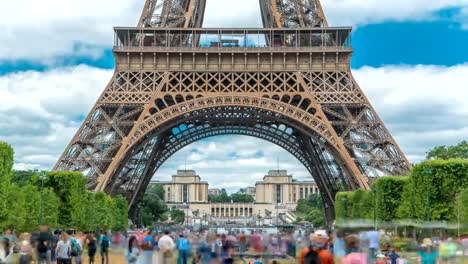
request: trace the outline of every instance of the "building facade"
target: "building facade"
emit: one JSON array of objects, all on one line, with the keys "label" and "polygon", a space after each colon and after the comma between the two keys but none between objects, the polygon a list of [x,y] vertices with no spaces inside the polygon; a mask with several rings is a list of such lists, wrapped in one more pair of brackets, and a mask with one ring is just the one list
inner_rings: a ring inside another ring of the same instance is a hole
[{"label": "building facade", "polygon": [[288,175],[286,170],[271,170],[264,176],[263,181],[256,182],[255,187],[242,188],[238,193],[245,193],[254,196],[254,203],[210,203],[208,200],[208,194],[213,195],[220,195],[220,189],[208,189],[209,186],[207,182],[201,181],[201,177],[192,170],[179,170],[176,175],[172,175],[172,180],[168,182],[153,182],[150,184],[161,184],[165,191],[165,201],[170,208],[175,207],[186,212],[189,218],[197,217],[207,219],[211,222],[218,223],[230,222],[243,223],[248,223],[256,220],[260,218],[278,218],[282,216],[282,222],[289,222],[283,219],[285,217],[294,221],[292,214],[295,210],[299,199],[307,198],[309,195],[318,193],[317,185],[313,181],[307,182],[303,181],[299,182],[294,180],[292,175]]},{"label": "building facade", "polygon": [[178,170],[176,175],[172,175],[172,181],[166,182],[155,182],[156,184],[160,184],[163,186],[165,193],[165,202],[169,204],[208,203],[208,183],[201,180],[200,176],[196,174],[196,172],[192,170]]}]

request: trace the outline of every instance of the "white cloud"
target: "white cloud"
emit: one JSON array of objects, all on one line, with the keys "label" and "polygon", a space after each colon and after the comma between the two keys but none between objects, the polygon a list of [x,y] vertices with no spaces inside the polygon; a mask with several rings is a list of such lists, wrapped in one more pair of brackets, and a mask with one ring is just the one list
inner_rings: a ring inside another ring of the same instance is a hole
[{"label": "white cloud", "polygon": [[423,160],[426,151],[436,145],[452,144],[468,138],[468,92],[467,88],[468,64],[450,67],[436,66],[389,66],[378,68],[366,67],[353,71],[356,79],[389,129],[408,157],[413,163]]},{"label": "white cloud", "polygon": [[86,66],[77,66],[42,73],[31,71],[0,76],[0,140],[7,141],[14,146],[16,153],[16,162],[17,168],[51,168],[66,145],[80,126],[81,120],[88,112],[111,77],[113,71],[94,68]]},{"label": "white cloud", "polygon": [[450,8],[459,8],[468,7],[468,0],[395,0],[391,1],[379,0],[322,0],[325,12],[331,24],[335,26],[351,26],[378,23],[385,21],[408,21],[429,20],[438,19],[433,15],[438,11]]},{"label": "white cloud", "polygon": [[[112,46],[113,26],[135,26],[140,15],[145,0],[46,0],[42,1],[28,0],[0,1],[0,61],[28,60],[45,64],[54,64],[68,56],[83,56],[91,58],[96,58],[102,55],[103,50]],[[399,21],[408,20],[435,19],[432,14],[440,10],[453,7],[468,8],[468,0],[396,0],[392,1],[378,0],[323,0],[326,14],[333,26],[342,25],[351,26],[393,20]],[[261,27],[260,7],[257,0],[208,0],[204,27]],[[468,17],[465,12],[461,12],[454,20],[468,25]]]},{"label": "white cloud", "polygon": [[[7,141],[14,146],[16,153],[15,167],[19,169],[34,168],[50,169],[58,158],[80,125],[80,121],[88,112],[112,76],[112,71],[83,66],[74,67],[40,73],[31,71],[0,76],[0,140]],[[468,74],[468,64],[450,67],[432,66],[388,66],[380,68],[365,67],[353,72],[357,80],[395,138],[412,162],[420,161],[428,149],[436,145],[457,143],[463,139],[468,139],[468,111],[466,82]],[[280,160],[280,169],[286,169],[297,178],[303,179],[308,178],[305,168],[292,156],[277,146],[258,139],[240,136],[224,136],[192,144],[175,154],[157,173],[155,179],[166,180],[178,169],[184,169],[186,159],[188,169],[196,169],[200,175],[214,186],[226,186],[231,192],[241,187],[238,183],[252,184],[261,178],[269,169],[276,169],[278,156]]]}]

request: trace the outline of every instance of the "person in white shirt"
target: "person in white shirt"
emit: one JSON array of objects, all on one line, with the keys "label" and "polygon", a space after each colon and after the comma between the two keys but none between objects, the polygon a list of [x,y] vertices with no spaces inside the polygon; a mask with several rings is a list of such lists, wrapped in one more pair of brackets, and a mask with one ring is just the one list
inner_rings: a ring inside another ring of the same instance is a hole
[{"label": "person in white shirt", "polygon": [[68,237],[65,233],[63,233],[60,240],[57,244],[57,246],[55,250],[56,252],[57,260],[57,264],[71,264],[71,242]]},{"label": "person in white shirt", "polygon": [[8,238],[3,238],[1,242],[0,243],[0,263],[10,264],[12,263],[13,249],[10,244],[10,242]]},{"label": "person in white shirt", "polygon": [[165,230],[167,231],[164,231],[164,235],[160,238],[158,242],[158,246],[162,255],[162,258],[163,262],[161,263],[172,263],[173,261],[173,251],[175,248],[175,244],[173,240],[169,235],[169,231]]}]

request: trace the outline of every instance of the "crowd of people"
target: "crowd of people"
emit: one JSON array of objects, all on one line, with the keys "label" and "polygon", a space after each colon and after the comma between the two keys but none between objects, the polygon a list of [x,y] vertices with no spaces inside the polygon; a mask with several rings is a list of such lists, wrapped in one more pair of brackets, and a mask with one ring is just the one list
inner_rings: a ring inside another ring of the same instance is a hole
[{"label": "crowd of people", "polygon": [[[72,230],[49,230],[43,227],[39,232],[31,234],[22,234],[17,238],[11,230],[5,230],[0,241],[0,264],[13,263],[13,255],[17,253],[16,262],[21,264],[38,263],[76,264],[85,263],[109,263],[148,264],[153,263],[204,264],[246,263],[259,264],[268,263],[331,264],[335,263],[350,264],[406,264],[411,263],[432,264],[443,263],[454,264],[465,263],[468,259],[457,258],[457,252],[468,253],[468,239],[457,241],[449,239],[434,241],[426,237],[413,253],[401,252],[399,247],[384,239],[386,232],[371,230],[356,232],[337,230],[333,232],[322,230],[288,229],[284,230],[255,228],[249,229],[210,229],[198,231],[180,227],[168,229],[163,227],[150,230],[137,230],[124,233],[83,233]],[[113,255],[109,255],[111,248]]]}]

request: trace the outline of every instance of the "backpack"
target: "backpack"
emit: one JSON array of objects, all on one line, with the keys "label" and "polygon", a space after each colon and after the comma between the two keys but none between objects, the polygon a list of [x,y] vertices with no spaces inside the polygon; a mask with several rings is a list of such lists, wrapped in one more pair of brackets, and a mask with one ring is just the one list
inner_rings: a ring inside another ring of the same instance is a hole
[{"label": "backpack", "polygon": [[319,256],[319,255],[316,251],[311,248],[309,248],[309,250],[305,256],[304,259],[304,264],[320,264],[321,262]]},{"label": "backpack", "polygon": [[76,239],[72,238],[74,239],[71,239],[71,256],[74,256],[75,257],[81,254],[81,246]]},{"label": "backpack", "polygon": [[107,250],[109,248],[110,242],[108,237],[107,236],[103,236],[101,242],[101,249],[103,250]]}]

